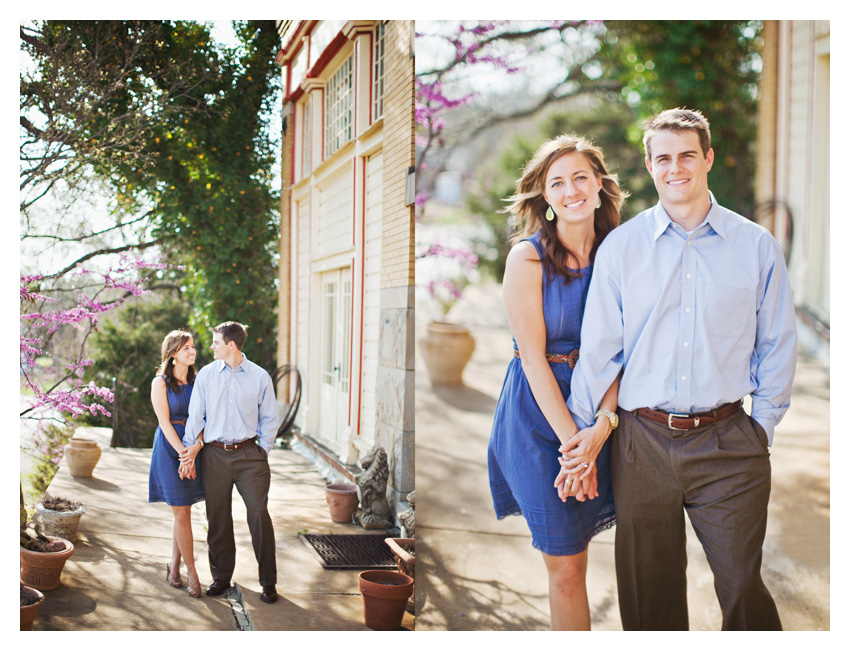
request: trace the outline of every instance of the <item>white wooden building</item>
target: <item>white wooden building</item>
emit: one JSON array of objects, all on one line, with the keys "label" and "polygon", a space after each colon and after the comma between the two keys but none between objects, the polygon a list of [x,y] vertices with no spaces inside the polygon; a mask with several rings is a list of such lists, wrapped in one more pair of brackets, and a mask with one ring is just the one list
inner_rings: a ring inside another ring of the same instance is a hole
[{"label": "white wooden building", "polygon": [[413,489],[413,370],[413,200],[411,167],[413,163],[413,34],[411,21],[280,21],[281,49],[279,56],[284,86],[281,223],[281,261],[278,363],[295,365],[301,373],[304,391],[296,422],[302,439],[337,472],[349,476],[357,470],[354,464],[376,445],[387,450],[391,473],[390,485],[398,503]]}]

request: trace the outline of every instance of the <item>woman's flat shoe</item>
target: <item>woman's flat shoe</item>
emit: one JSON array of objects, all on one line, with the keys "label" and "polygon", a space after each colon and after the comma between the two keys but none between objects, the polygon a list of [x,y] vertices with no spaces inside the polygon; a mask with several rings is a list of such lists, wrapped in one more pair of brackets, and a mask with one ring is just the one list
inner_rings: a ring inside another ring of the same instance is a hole
[{"label": "woman's flat shoe", "polygon": [[167,581],[172,587],[177,588],[182,588],[183,586],[182,579],[178,576],[175,580],[172,576],[170,563],[167,563]]}]

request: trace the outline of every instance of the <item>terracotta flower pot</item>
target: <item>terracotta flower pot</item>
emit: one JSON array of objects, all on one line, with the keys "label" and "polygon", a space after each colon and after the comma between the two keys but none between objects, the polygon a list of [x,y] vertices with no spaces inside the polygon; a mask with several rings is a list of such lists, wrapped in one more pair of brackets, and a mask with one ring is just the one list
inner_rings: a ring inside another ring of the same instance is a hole
[{"label": "terracotta flower pot", "polygon": [[33,603],[20,606],[20,630],[25,631],[32,630],[33,623],[37,617],[40,606],[44,600],[44,596],[40,591],[22,584],[20,589],[22,603],[25,596],[30,598],[35,596],[38,600]]},{"label": "terracotta flower pot", "polygon": [[98,445],[97,441],[81,438],[72,438],[64,448],[64,458],[67,463],[72,477],[83,478],[87,478],[92,477],[93,470],[98,461],[101,456],[101,451]]},{"label": "terracotta flower pot", "polygon": [[398,630],[401,625],[408,600],[413,591],[413,579],[399,572],[380,570],[366,570],[359,575],[359,587],[363,598],[365,622],[366,626],[375,630]]},{"label": "terracotta flower pot", "polygon": [[475,340],[465,326],[447,323],[433,322],[428,325],[427,335],[420,340],[420,348],[432,385],[437,386],[458,386],[463,384],[462,376],[464,368],[471,358],[475,347]]},{"label": "terracotta flower pot", "polygon": [[333,522],[342,523],[351,523],[359,501],[356,486],[349,484],[344,484],[330,484],[326,486],[326,501],[329,505],[330,513]]},{"label": "terracotta flower pot", "polygon": [[45,508],[42,503],[36,504],[36,510],[41,523],[43,535],[58,537],[73,542],[77,542],[77,530],[79,522],[82,516],[86,511],[86,507],[81,505],[79,509],[72,511],[56,511]]},{"label": "terracotta flower pot", "polygon": [[52,541],[61,541],[66,543],[66,549],[58,552],[41,552],[29,550],[23,547],[20,548],[21,566],[20,580],[27,586],[43,592],[59,588],[61,574],[67,560],[74,552],[74,547],[72,543],[62,538],[47,536]]}]

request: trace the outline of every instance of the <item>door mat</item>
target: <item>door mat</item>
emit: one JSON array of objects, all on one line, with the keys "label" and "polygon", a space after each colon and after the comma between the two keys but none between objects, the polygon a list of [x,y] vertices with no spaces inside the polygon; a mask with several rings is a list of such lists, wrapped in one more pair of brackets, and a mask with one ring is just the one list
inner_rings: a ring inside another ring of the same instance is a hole
[{"label": "door mat", "polygon": [[390,549],[384,540],[391,536],[387,534],[329,535],[299,534],[299,537],[325,569],[348,569],[397,568],[395,559]]}]

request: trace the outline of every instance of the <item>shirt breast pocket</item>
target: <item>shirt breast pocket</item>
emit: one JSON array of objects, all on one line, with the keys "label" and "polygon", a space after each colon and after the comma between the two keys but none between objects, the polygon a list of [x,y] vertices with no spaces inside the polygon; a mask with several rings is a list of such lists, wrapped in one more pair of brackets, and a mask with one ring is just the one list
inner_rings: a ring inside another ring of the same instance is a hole
[{"label": "shirt breast pocket", "polygon": [[257,421],[258,404],[256,395],[246,394],[244,393],[240,396],[239,401],[240,411],[245,421],[249,423]]},{"label": "shirt breast pocket", "polygon": [[708,288],[704,308],[706,328],[710,334],[719,337],[739,337],[744,331],[748,323],[755,321],[756,310],[755,299],[756,292],[751,289],[716,283],[712,283]]}]

